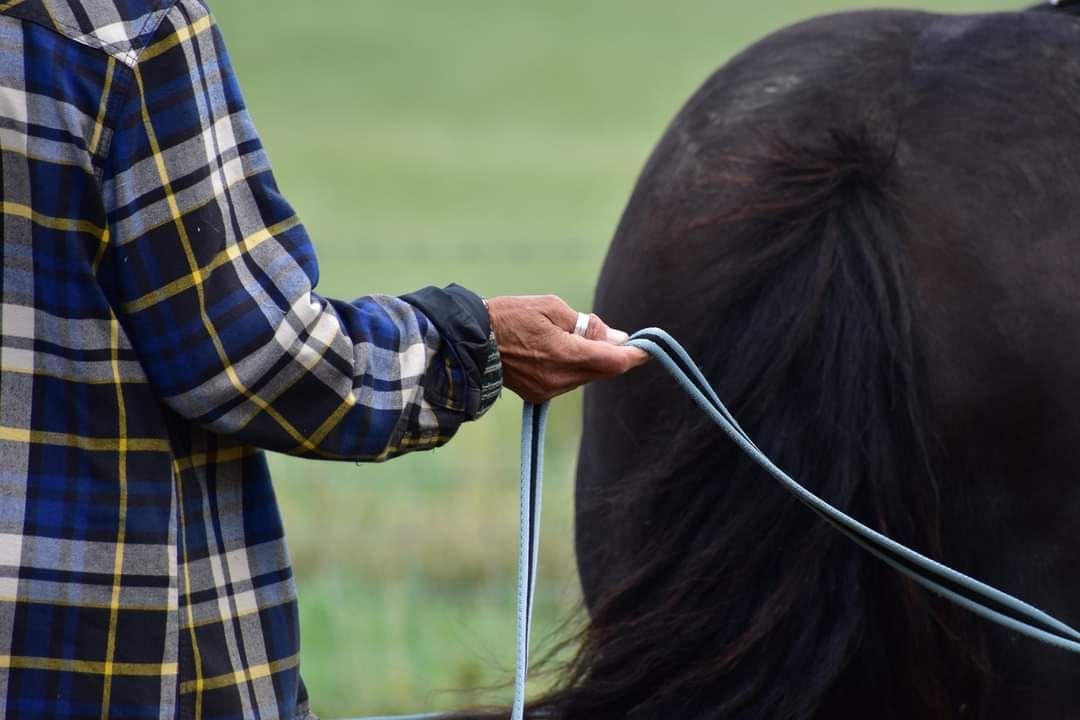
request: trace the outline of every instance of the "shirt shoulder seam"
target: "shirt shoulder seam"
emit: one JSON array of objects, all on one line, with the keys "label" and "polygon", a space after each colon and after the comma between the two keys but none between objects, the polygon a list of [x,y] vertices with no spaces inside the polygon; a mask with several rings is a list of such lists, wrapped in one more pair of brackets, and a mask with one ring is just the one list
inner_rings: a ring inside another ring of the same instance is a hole
[{"label": "shirt shoulder seam", "polygon": [[[156,22],[151,26],[149,19],[138,36],[146,39],[134,53],[130,64],[125,63],[126,69],[126,76],[122,85],[118,84],[117,91],[111,95],[105,115],[105,119],[112,118],[119,108],[124,107],[137,85],[133,77],[142,55],[156,37],[164,20],[175,9],[185,1],[195,2],[209,12],[202,0],[162,0],[161,6],[150,15],[157,18]],[[96,174],[99,186],[104,178],[104,166],[111,151],[114,131],[110,131],[98,149],[99,169]]]},{"label": "shirt shoulder seam", "polygon": [[54,18],[47,22],[42,18],[20,12],[18,6],[0,13],[21,21],[34,24],[53,31],[74,42],[104,52],[128,67],[135,67],[139,57],[147,46],[150,38],[154,35],[166,16],[181,0],[155,0],[152,7],[138,33],[129,41],[114,43],[104,42],[76,27]]}]

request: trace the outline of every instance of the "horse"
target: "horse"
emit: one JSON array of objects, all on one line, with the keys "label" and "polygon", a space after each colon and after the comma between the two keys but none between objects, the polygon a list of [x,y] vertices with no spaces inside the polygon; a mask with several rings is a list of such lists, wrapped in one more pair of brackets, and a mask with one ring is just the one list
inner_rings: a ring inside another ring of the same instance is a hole
[{"label": "horse", "polygon": [[[950,16],[912,11],[860,11],[817,18],[781,30],[746,49],[710,76],[671,122],[640,174],[602,266],[593,308],[615,327],[664,327],[686,346],[749,434],[778,465],[830,503],[902,543],[1041,607],[1075,626],[1080,620],[1080,534],[1075,532],[1080,498],[1080,202],[1080,18],[1057,10]],[[789,496],[729,442],[654,364],[587,389],[576,482],[576,549],[587,620],[553,689],[530,704],[529,718],[592,719],[1080,718],[1080,659],[989,624],[921,589],[843,537]]]}]

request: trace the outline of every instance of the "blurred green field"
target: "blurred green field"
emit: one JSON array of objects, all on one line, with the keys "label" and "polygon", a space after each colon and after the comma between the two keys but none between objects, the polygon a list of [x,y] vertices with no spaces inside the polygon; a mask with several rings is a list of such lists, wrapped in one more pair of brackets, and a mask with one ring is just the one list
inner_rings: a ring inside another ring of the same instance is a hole
[{"label": "blurred green field", "polygon": [[[771,30],[813,14],[869,4],[836,0],[780,0],[770,3],[691,0],[325,0],[303,3],[274,0],[210,0],[228,42],[252,112],[274,161],[279,183],[305,220],[320,253],[323,294],[346,297],[376,292],[401,293],[426,285],[457,281],[483,294],[557,293],[587,310],[599,264],[636,174],[670,117],[703,79],[733,53]],[[438,709],[508,697],[505,691],[455,692],[505,682],[512,664],[519,400],[508,394],[483,421],[467,427],[446,447],[375,467],[272,459],[299,583],[303,634],[302,665],[316,711],[325,717]],[[576,608],[578,593],[572,553],[572,477],[580,399],[573,395],[556,403],[552,411],[536,638],[542,639]],[[888,3],[950,11],[1009,9],[1019,4],[997,0]]]}]

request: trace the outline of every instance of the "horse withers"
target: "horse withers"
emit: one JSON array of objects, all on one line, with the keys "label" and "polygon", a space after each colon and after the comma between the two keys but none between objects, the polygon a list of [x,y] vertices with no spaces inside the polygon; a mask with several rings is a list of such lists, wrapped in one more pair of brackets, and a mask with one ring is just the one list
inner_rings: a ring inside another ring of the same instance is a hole
[{"label": "horse withers", "polygon": [[[1073,625],[1080,623],[1080,534],[1080,202],[1080,19],[1062,13],[1032,12],[961,16],[876,10],[823,17],[784,30],[747,49],[712,76],[679,113],[651,155],[623,215],[600,276],[594,309],[617,327],[663,326],[684,343],[752,437],[783,469],[833,504],[901,542],[1038,605]],[[720,434],[656,366],[588,389],[577,481],[577,552],[589,619],[563,681],[533,709],[564,720],[604,718],[1080,718],[1080,660],[977,620],[920,589],[858,548],[792,499]]]}]

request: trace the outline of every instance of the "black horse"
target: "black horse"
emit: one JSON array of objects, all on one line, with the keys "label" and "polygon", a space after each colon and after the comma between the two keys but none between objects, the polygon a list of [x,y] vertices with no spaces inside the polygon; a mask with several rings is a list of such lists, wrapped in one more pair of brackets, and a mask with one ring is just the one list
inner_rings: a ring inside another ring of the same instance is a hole
[{"label": "black horse", "polygon": [[[595,310],[617,327],[663,326],[686,345],[751,436],[779,465],[833,504],[905,544],[1040,606],[1073,625],[1080,624],[1080,47],[1080,19],[1059,11],[949,16],[910,12],[864,12],[823,17],[782,31],[744,51],[709,79],[677,116],[650,157],[622,219],[598,281]],[[1080,718],[1080,660],[992,626],[919,589],[821,522],[736,450],[655,365],[588,390],[577,483],[577,550],[589,620],[563,682],[532,706],[540,715],[564,720],[744,718]]]}]

